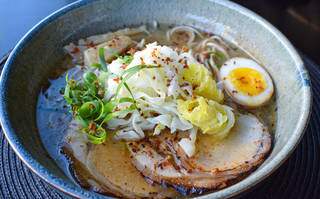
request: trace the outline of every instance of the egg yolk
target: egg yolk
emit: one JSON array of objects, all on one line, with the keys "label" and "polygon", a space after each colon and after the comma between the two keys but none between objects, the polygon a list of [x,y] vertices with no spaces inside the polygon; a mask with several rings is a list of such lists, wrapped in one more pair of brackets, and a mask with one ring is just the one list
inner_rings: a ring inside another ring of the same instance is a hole
[{"label": "egg yolk", "polygon": [[250,96],[254,96],[259,94],[263,92],[266,88],[266,82],[264,78],[260,72],[254,69],[250,68],[238,68],[231,71],[228,76],[231,82],[234,86],[236,90],[235,92],[240,92],[244,94],[246,94]]}]

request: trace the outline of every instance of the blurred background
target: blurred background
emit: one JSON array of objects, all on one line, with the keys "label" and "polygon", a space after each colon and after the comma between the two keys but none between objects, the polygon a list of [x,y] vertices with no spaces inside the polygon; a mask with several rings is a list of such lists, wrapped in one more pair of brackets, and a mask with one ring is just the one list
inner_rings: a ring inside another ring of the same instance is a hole
[{"label": "blurred background", "polygon": [[[278,28],[281,32],[285,34],[293,44],[302,52],[319,64],[320,64],[320,0],[236,0],[234,1],[252,10],[262,16]],[[67,4],[74,2],[74,0],[0,0],[0,57],[13,48],[17,41],[34,25],[49,14]]]}]

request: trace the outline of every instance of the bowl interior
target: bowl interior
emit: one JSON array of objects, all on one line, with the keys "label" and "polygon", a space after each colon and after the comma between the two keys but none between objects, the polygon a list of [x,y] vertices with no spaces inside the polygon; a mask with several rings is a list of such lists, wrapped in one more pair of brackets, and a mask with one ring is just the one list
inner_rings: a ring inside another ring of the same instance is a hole
[{"label": "bowl interior", "polygon": [[281,34],[262,19],[249,11],[233,3],[222,1],[201,1],[193,0],[183,4],[180,0],[162,1],[158,0],[154,1],[142,0],[138,1],[114,0],[102,1],[78,2],[46,19],[38,27],[34,29],[22,40],[9,59],[2,75],[1,82],[2,93],[1,100],[1,121],[7,137],[15,150],[25,162],[37,173],[56,186],[76,196],[99,197],[99,195],[81,189],[70,180],[50,157],[42,145],[36,126],[36,109],[37,97],[41,88],[48,78],[51,72],[58,68],[57,64],[64,54],[62,47],[70,42],[87,36],[106,32],[129,26],[129,27],[152,22],[156,20],[161,23],[191,25],[216,34],[229,41],[237,44],[251,54],[265,66],[273,78],[276,87],[277,109],[277,118],[273,151],[261,167],[244,180],[219,192],[213,193],[210,197],[221,197],[232,196],[252,186],[265,177],[280,164],[293,149],[301,136],[308,117],[310,105],[310,87],[307,72],[303,69],[303,64],[293,48]]}]

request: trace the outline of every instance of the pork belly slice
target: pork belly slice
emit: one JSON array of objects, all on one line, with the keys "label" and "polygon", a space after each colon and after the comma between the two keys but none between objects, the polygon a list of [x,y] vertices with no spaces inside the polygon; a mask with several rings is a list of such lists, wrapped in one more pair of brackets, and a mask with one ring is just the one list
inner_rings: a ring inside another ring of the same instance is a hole
[{"label": "pork belly slice", "polygon": [[226,139],[218,141],[211,136],[198,133],[196,145],[197,151],[193,157],[189,158],[184,152],[177,142],[187,135],[181,132],[177,134],[163,133],[159,136],[150,137],[140,141],[126,143],[131,154],[133,165],[145,176],[158,183],[164,183],[172,186],[181,193],[185,194],[202,193],[209,190],[218,190],[240,180],[261,164],[270,150],[271,146],[271,137],[265,126],[252,114],[247,115],[242,114],[237,118],[237,122]]},{"label": "pork belly slice", "polygon": [[113,141],[109,138],[104,144],[98,145],[94,145],[89,151],[87,161],[87,166],[90,173],[94,178],[97,182],[105,191],[110,193],[118,197],[133,198],[173,198],[179,194],[171,188],[164,188],[157,184],[152,184],[145,179],[133,165],[130,160],[130,154],[126,148],[125,143]]}]

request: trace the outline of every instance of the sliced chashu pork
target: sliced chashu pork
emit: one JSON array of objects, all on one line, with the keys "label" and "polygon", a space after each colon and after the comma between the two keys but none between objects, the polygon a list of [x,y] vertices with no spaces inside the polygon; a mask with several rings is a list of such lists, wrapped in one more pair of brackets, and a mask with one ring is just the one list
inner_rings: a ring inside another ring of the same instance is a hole
[{"label": "sliced chashu pork", "polygon": [[197,150],[196,154],[190,158],[183,152],[178,143],[181,138],[187,136],[182,133],[177,134],[163,133],[159,136],[152,137],[136,142],[129,142],[127,145],[131,154],[133,162],[138,170],[145,176],[159,183],[165,183],[174,187],[183,194],[202,193],[208,190],[220,189],[228,185],[241,179],[260,164],[261,164],[271,147],[271,137],[267,130],[255,116],[251,115],[240,115],[234,127],[227,138],[221,141],[216,141],[209,135],[198,134],[196,146]]},{"label": "sliced chashu pork", "polygon": [[73,174],[76,179],[82,186],[96,191],[102,193],[119,197],[132,198],[174,198],[179,194],[171,188],[166,188],[145,179],[134,166],[131,161],[129,151],[128,151],[124,142],[113,141],[111,138],[106,140],[103,144],[98,145],[88,144],[84,134],[77,132],[77,123],[74,121],[70,123],[68,131],[68,143],[64,148],[63,152],[70,158]]},{"label": "sliced chashu pork", "polygon": [[98,145],[94,145],[89,151],[87,162],[87,166],[91,175],[100,182],[99,183],[108,188],[111,193],[119,197],[134,198],[169,198],[177,196],[177,194],[173,189],[169,188],[164,188],[159,185],[155,184],[149,184],[147,180],[142,176],[132,163],[130,159],[130,155],[125,145],[125,143],[112,141],[112,139],[108,139],[104,144]]}]

